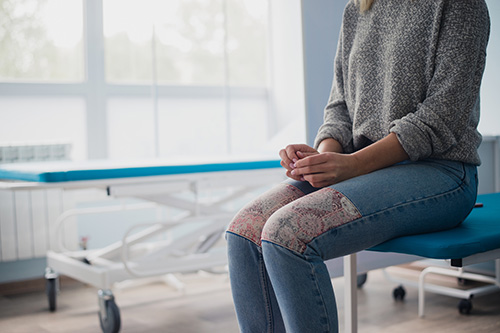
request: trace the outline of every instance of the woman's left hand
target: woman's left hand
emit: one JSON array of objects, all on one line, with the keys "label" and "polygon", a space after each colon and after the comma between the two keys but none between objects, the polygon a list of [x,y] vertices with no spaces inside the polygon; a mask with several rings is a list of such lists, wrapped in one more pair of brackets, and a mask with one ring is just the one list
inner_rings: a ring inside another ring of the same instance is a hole
[{"label": "woman's left hand", "polygon": [[304,181],[308,181],[313,187],[324,187],[332,185],[348,179],[390,166],[410,158],[400,143],[395,133],[391,133],[382,139],[360,150],[350,154],[342,154],[334,152],[324,152],[320,153],[308,152],[297,152],[299,160],[292,164],[290,173],[294,177]]},{"label": "woman's left hand", "polygon": [[342,154],[330,152],[324,152],[326,153],[312,154],[311,155],[302,153],[299,160],[295,163],[291,174],[296,177],[300,177],[301,179],[309,182],[314,187],[319,188],[329,186],[354,177],[358,176],[362,174],[357,157],[352,154]]}]

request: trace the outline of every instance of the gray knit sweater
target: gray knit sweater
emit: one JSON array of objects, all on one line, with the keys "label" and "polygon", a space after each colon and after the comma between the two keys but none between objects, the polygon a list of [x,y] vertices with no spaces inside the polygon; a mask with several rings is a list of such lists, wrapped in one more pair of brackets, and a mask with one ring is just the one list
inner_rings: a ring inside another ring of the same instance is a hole
[{"label": "gray knit sweater", "polygon": [[482,138],[476,129],[479,119],[479,91],[484,68],[490,23],[485,0],[375,0],[371,10],[361,13],[352,0],[345,9],[334,67],[334,76],[331,94],[325,110],[324,121],[315,140],[315,148],[323,140],[330,137],[339,141],[346,153],[353,152],[381,139],[391,132],[395,133],[412,161],[428,158],[455,160],[478,165],[480,161],[477,150]]}]

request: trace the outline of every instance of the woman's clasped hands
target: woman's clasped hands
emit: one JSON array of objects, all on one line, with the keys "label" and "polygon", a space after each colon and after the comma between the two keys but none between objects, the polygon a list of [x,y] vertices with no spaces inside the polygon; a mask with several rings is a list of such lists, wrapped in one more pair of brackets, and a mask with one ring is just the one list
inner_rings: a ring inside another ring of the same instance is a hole
[{"label": "woman's clasped hands", "polygon": [[354,177],[360,175],[357,158],[351,154],[344,154],[333,152],[321,152],[305,144],[292,144],[281,150],[279,153],[281,160],[281,164],[286,170],[286,174],[288,177],[298,181],[307,181],[314,187],[319,188],[329,186]]}]

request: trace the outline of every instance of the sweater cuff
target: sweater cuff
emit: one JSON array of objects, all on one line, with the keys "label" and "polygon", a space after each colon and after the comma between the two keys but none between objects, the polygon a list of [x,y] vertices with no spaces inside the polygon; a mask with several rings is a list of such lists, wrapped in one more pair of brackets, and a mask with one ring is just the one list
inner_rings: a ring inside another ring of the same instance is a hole
[{"label": "sweater cuff", "polygon": [[[322,141],[326,139],[331,138],[337,141],[342,147],[343,153],[352,153],[354,150],[352,142],[352,136],[348,135],[347,133],[342,133],[340,129],[336,131],[331,131],[336,134],[332,134],[329,130],[320,130],[315,138],[314,147],[316,149],[318,149],[319,145]],[[345,136],[340,135],[345,134]]]},{"label": "sweater cuff", "polygon": [[396,133],[398,139],[401,145],[405,151],[408,155],[411,161],[415,161],[429,157],[432,153],[432,149],[429,137],[416,125],[406,121],[400,119],[395,121],[391,124],[390,133]]},{"label": "sweater cuff", "polygon": [[318,133],[316,137],[314,142],[314,146],[312,147],[317,150],[321,142],[326,139],[331,138],[331,136],[326,133]]}]

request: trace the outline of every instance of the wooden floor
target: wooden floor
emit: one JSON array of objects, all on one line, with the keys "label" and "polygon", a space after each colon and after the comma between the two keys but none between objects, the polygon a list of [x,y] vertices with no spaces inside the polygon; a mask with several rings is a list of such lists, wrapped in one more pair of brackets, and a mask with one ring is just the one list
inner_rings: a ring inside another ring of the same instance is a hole
[{"label": "wooden floor", "polygon": [[[189,333],[238,332],[227,276],[202,273],[180,276],[185,291],[180,291],[162,281],[136,281],[131,285],[121,284],[114,291],[116,301],[120,309],[122,321],[122,332],[160,332]],[[411,287],[406,288],[407,292],[405,302],[395,302],[392,298],[392,291],[396,285],[385,278],[381,271],[371,271],[368,276],[368,281],[358,292],[359,314],[359,332],[382,332],[386,333],[397,332],[448,332],[487,333],[500,332],[500,293],[478,297],[473,300],[473,309],[471,315],[460,315],[457,309],[458,299],[445,296],[427,293],[426,312],[425,320],[417,317],[417,290]],[[57,299],[59,308],[53,313],[49,313],[46,296],[43,291],[22,292],[0,296],[0,333],[39,332],[100,332],[96,289],[74,281],[62,280],[61,291]],[[339,330],[343,332],[343,278],[332,279],[336,293],[341,321]]]}]

